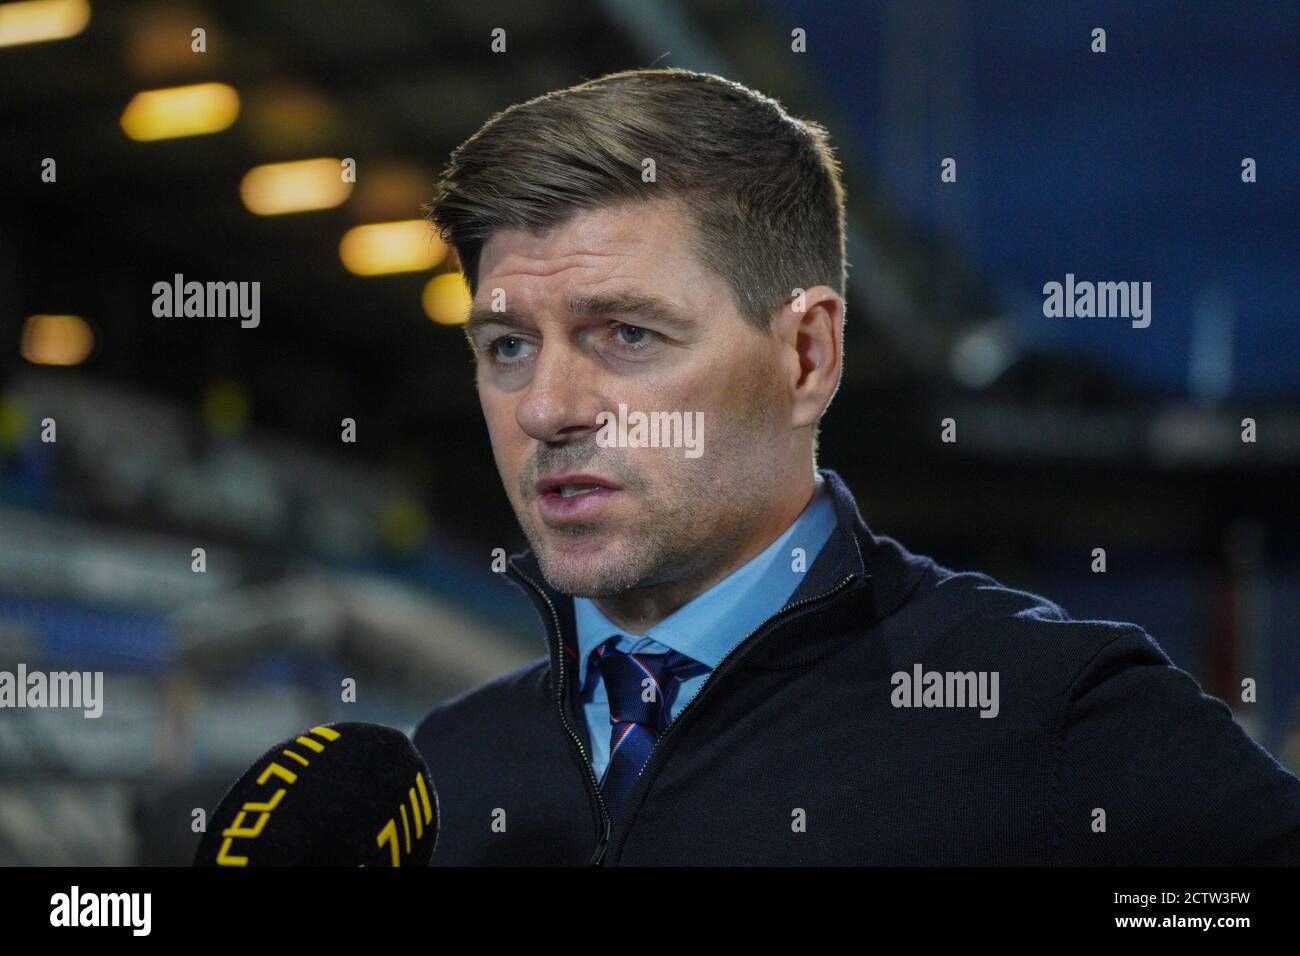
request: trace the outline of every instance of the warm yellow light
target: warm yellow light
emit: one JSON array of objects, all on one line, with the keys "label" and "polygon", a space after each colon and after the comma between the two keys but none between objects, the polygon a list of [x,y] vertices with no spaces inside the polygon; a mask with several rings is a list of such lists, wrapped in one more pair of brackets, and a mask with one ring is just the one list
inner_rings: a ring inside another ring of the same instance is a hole
[{"label": "warm yellow light", "polygon": [[421,271],[435,267],[446,256],[446,248],[426,220],[417,219],[357,226],[346,232],[340,243],[340,256],[344,265],[350,272],[360,275],[373,275],[409,271]]},{"label": "warm yellow light", "polygon": [[233,88],[223,83],[210,82],[200,84],[142,92],[136,95],[127,106],[120,120],[122,128],[131,139],[139,141],[149,141],[219,132],[230,126],[238,116],[240,106],[238,94]]},{"label": "warm yellow light", "polygon": [[87,0],[27,0],[22,2],[0,4],[0,47],[68,38],[79,34],[86,26],[90,18],[90,8]]},{"label": "warm yellow light", "polygon": [[81,317],[70,315],[33,315],[26,319],[21,339],[21,354],[26,360],[35,364],[68,366],[79,364],[90,355],[94,342],[93,330]]},{"label": "warm yellow light", "polygon": [[422,296],[423,309],[429,317],[439,324],[450,325],[463,324],[467,321],[472,299],[462,273],[458,272],[448,272],[433,277],[424,288]]},{"label": "warm yellow light", "polygon": [[351,192],[353,184],[342,179],[342,161],[331,157],[257,166],[250,170],[241,181],[240,192],[245,206],[252,212],[259,215],[274,215],[335,207],[345,201]]}]

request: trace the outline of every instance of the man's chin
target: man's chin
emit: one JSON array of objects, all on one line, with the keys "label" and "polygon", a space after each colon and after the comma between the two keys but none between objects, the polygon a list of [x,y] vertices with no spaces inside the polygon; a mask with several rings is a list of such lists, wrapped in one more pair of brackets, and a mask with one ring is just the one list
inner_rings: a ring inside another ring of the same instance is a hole
[{"label": "man's chin", "polygon": [[638,582],[639,574],[620,553],[621,549],[607,539],[593,535],[579,538],[552,539],[539,549],[535,544],[533,549],[544,577],[551,586],[562,593],[580,597],[596,598],[609,597],[623,592]]}]

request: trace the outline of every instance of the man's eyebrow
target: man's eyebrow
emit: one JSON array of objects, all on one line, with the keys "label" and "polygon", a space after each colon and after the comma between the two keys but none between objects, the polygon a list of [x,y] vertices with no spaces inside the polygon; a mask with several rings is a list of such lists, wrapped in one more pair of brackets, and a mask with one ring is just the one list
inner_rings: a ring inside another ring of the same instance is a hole
[{"label": "man's eyebrow", "polygon": [[501,325],[515,327],[527,326],[528,322],[524,316],[516,311],[508,310],[495,311],[490,308],[480,308],[472,311],[466,323],[466,333],[472,335],[479,329],[487,325]]},{"label": "man's eyebrow", "polygon": [[[602,295],[577,296],[570,299],[566,308],[569,314],[585,318],[607,316],[613,316],[657,322],[682,330],[692,328],[693,322],[668,302],[656,297],[635,293],[614,293]],[[466,330],[470,335],[487,324],[512,327],[528,326],[529,321],[523,314],[509,309],[498,311],[487,308],[474,309],[466,323]]]},{"label": "man's eyebrow", "polygon": [[569,314],[587,317],[616,316],[653,321],[681,329],[691,328],[693,324],[688,317],[666,301],[656,297],[635,293],[615,293],[604,295],[573,297],[568,304]]}]

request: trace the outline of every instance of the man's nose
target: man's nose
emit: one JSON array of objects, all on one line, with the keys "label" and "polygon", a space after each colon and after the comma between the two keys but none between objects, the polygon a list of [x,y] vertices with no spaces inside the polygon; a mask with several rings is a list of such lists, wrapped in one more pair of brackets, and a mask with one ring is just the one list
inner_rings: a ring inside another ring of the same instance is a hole
[{"label": "man's nose", "polygon": [[539,441],[554,443],[579,437],[598,428],[597,416],[603,407],[591,380],[590,371],[579,352],[573,349],[553,345],[541,349],[530,381],[516,408],[516,418],[519,425],[529,436]]}]

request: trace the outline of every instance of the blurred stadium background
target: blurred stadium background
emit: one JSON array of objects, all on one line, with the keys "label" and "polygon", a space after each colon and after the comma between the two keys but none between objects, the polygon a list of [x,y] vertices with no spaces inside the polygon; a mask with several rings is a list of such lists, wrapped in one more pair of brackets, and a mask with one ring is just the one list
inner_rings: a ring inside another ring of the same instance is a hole
[{"label": "blurred stadium background", "polygon": [[[1300,323],[1300,198],[1297,69],[1300,23],[1293,4],[986,4],[908,0],[839,3],[631,0],[427,4],[419,0],[158,2],[0,4],[0,669],[104,670],[104,717],[51,709],[0,712],[0,862],[7,864],[188,863],[192,808],[212,809],[233,778],[271,743],[318,721],[372,719],[408,730],[435,702],[544,653],[541,630],[525,600],[490,570],[491,549],[523,547],[493,464],[458,323],[464,295],[454,259],[420,225],[350,231],[417,220],[448,152],[502,107],[609,71],[658,64],[718,72],[774,96],[833,131],[852,205],[846,380],[823,427],[822,463],[847,477],[871,525],[952,567],[978,569],[1055,599],[1075,616],[1135,620],[1293,770],[1300,769]],[[1153,283],[1153,323],[1138,331],[1123,320],[1043,318],[1041,286],[1065,276]],[[152,285],[178,274],[201,281],[261,281],[261,321],[154,318]],[[339,182],[339,159],[356,159],[356,185]],[[938,441],[944,417],[959,422],[955,446]],[[1095,26],[1108,30],[1108,53],[1088,51]],[[958,182],[940,183],[942,158],[957,158]],[[1240,702],[1242,678],[1258,681],[1258,703]],[[1258,183],[1241,182],[1242,158],[1258,161]],[[343,677],[358,682],[357,702],[339,701]],[[1108,572],[1090,573],[1095,547],[1106,548]],[[1258,442],[1240,442],[1244,417],[1257,421]],[[807,53],[791,52],[793,29],[807,30]],[[340,442],[342,419],[356,420],[356,443]],[[190,570],[195,547],[206,549],[206,573]],[[43,419],[56,420],[57,442],[41,441]],[[489,49],[496,27],[506,30],[506,53]],[[206,53],[191,51],[194,28],[206,30]],[[57,161],[55,182],[41,180],[46,157]],[[198,86],[169,99],[138,94]]]}]

